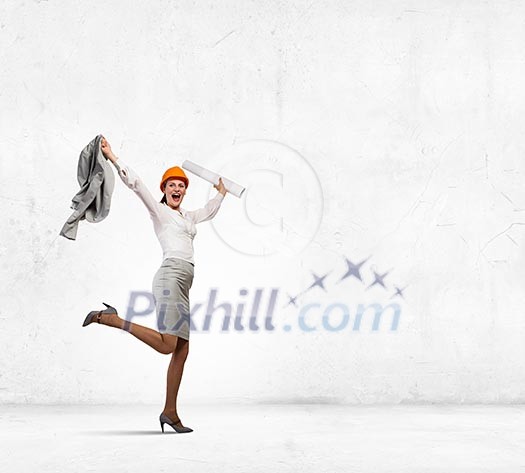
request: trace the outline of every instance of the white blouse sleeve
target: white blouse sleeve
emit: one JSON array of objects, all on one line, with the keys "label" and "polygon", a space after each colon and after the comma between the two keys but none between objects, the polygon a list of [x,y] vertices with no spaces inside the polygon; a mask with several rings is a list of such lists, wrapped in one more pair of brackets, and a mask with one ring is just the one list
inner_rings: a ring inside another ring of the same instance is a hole
[{"label": "white blouse sleeve", "polygon": [[158,215],[159,207],[160,203],[156,200],[138,175],[126,164],[125,164],[120,157],[114,164],[121,179],[127,187],[134,191],[144,204],[152,217]]},{"label": "white blouse sleeve", "polygon": [[212,219],[217,213],[224,197],[219,191],[216,196],[209,200],[203,208],[191,211],[186,211],[186,216],[196,224],[202,222]]}]

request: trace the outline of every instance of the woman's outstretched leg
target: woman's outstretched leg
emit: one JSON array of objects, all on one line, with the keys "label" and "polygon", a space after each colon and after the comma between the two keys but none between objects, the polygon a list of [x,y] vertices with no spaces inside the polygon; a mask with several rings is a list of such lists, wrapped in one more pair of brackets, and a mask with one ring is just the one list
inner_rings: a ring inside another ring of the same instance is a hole
[{"label": "woman's outstretched leg", "polygon": [[102,313],[100,322],[101,324],[125,330],[157,351],[163,354],[167,354],[174,353],[178,337],[174,335],[162,334],[152,329],[123,319],[116,314],[106,314]]},{"label": "woman's outstretched leg", "polygon": [[[166,399],[163,414],[164,414],[174,421],[180,418],[177,411],[177,397],[185,363],[189,350],[189,341],[179,337],[176,346],[175,350],[172,355],[167,374]],[[175,424],[179,427],[184,427],[180,421]]]}]

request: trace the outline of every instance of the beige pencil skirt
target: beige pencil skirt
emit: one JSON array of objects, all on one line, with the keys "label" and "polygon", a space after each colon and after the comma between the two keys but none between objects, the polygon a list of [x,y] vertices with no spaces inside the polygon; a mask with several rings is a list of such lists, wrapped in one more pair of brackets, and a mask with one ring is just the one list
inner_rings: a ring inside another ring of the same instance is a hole
[{"label": "beige pencil skirt", "polygon": [[152,292],[154,299],[156,308],[158,331],[163,334],[168,334],[175,335],[189,341],[190,327],[190,316],[189,291],[192,285],[194,274],[194,264],[178,258],[165,258],[160,267],[155,274],[152,285]]}]

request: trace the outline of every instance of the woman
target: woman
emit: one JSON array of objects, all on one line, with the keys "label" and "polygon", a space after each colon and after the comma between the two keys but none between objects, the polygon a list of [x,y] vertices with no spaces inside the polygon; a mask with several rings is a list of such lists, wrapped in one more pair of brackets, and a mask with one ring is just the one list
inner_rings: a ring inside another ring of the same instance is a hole
[{"label": "woman", "polygon": [[89,312],[82,326],[95,322],[128,331],[137,338],[161,353],[172,355],[167,374],[167,386],[165,407],[159,418],[162,431],[166,422],[178,433],[191,432],[191,428],[183,426],[177,411],[177,395],[189,346],[189,292],[193,279],[193,239],[196,233],[195,224],[211,219],[215,216],[226,193],[222,178],[214,187],[219,192],[203,208],[193,211],[187,211],[180,207],[190,182],[181,167],[172,167],[165,171],[160,183],[160,188],[164,195],[158,203],[136,173],[112,152],[110,145],[103,136],[101,143],[101,150],[104,156],[112,162],[123,182],[136,193],[145,205],[153,222],[154,229],[163,250],[163,261],[153,280],[152,291],[154,297],[159,331],[121,319],[118,315],[116,309],[104,303],[107,309]]}]

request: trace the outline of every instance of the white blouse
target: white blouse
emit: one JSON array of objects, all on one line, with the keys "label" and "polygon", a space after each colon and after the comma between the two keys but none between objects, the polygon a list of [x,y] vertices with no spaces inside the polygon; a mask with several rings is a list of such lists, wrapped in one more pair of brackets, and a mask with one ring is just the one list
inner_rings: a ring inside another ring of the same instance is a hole
[{"label": "white blouse", "polygon": [[145,205],[153,222],[154,229],[163,251],[163,259],[170,258],[179,258],[194,264],[193,238],[197,235],[195,224],[214,218],[224,197],[219,191],[203,208],[189,212],[179,206],[180,212],[171,208],[166,204],[161,203],[153,197],[149,190],[137,174],[119,158],[115,164],[121,179],[127,186],[135,192]]}]

